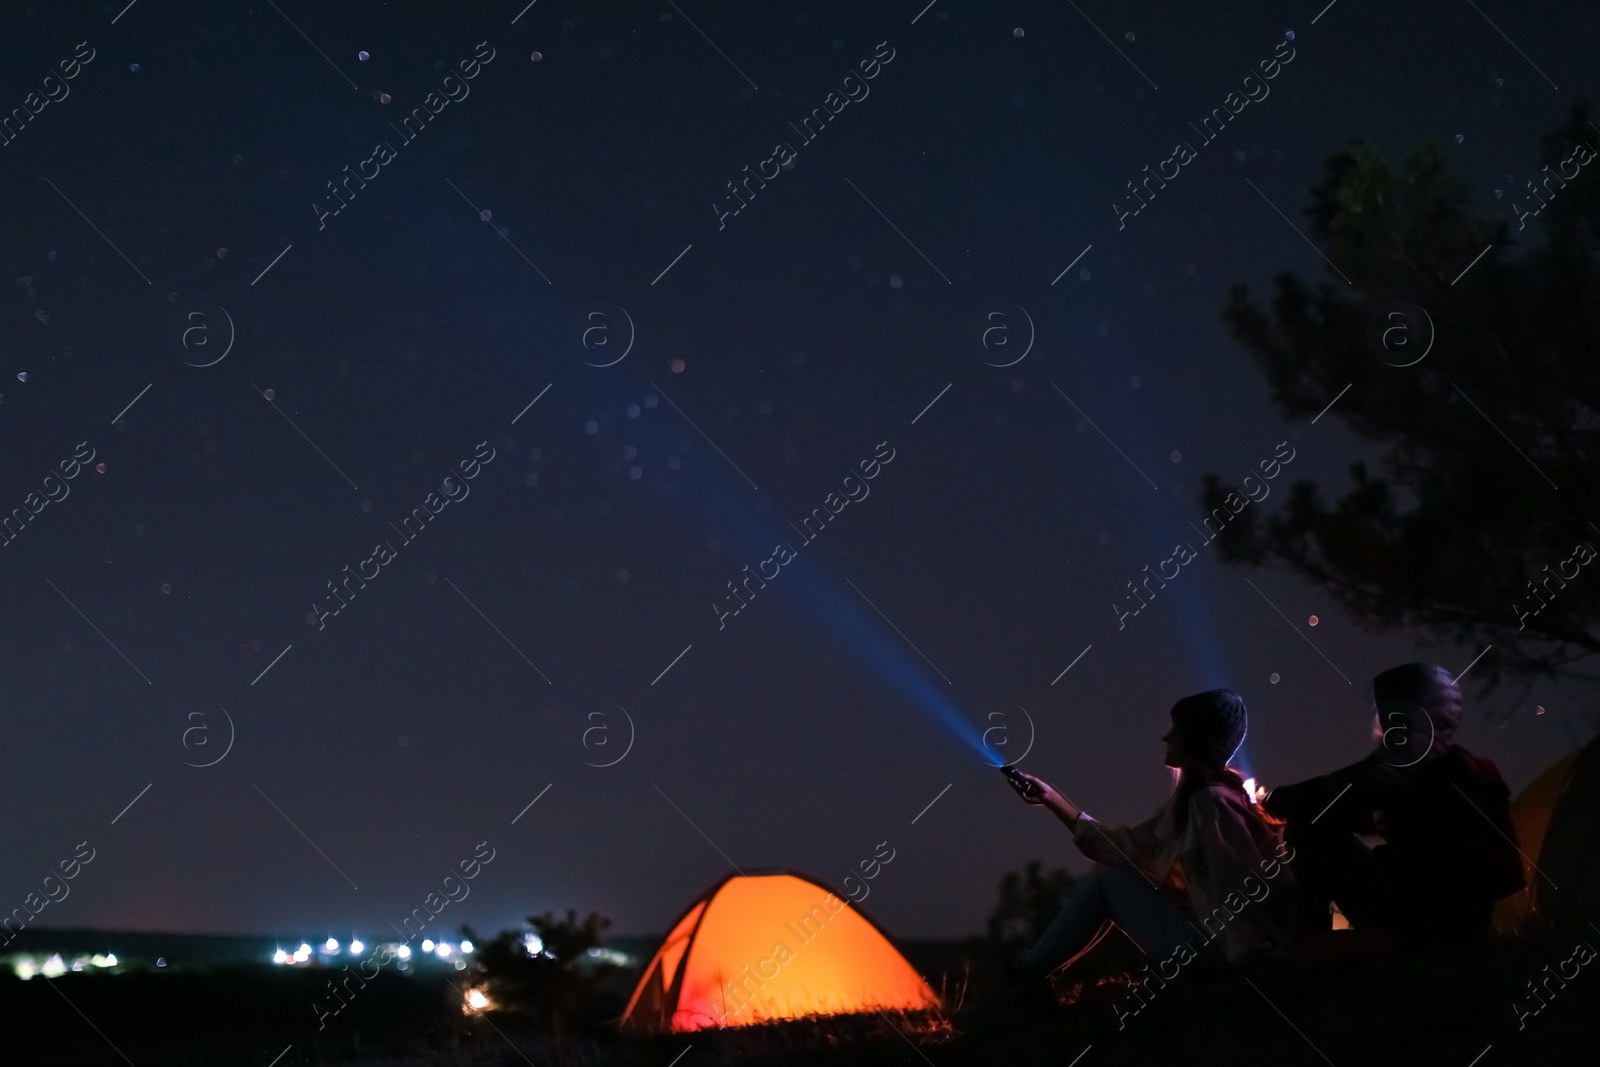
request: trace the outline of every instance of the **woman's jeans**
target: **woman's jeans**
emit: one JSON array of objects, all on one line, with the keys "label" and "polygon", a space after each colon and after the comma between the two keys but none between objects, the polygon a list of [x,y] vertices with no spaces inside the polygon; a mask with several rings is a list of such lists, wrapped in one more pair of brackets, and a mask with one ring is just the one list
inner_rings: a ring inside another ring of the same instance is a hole
[{"label": "woman's jeans", "polygon": [[1020,966],[1025,973],[1042,976],[1073,960],[1093,946],[1106,933],[1108,923],[1114,923],[1147,955],[1160,960],[1171,957],[1180,944],[1188,944],[1195,954],[1191,967],[1208,971],[1222,967],[1226,961],[1216,943],[1205,938],[1192,923],[1192,915],[1158,890],[1139,872],[1125,868],[1101,866],[1079,881],[1068,901],[1037,944],[1023,956]]}]

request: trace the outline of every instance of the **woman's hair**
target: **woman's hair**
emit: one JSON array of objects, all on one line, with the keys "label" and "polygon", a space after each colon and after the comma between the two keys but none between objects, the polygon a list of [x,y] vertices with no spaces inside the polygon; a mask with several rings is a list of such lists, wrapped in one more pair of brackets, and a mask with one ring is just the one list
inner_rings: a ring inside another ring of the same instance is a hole
[{"label": "woman's hair", "polygon": [[1172,722],[1182,741],[1187,764],[1178,775],[1171,803],[1175,830],[1181,834],[1187,827],[1189,802],[1196,793],[1213,785],[1222,785],[1245,801],[1248,809],[1264,821],[1271,821],[1245,787],[1243,777],[1227,764],[1244,740],[1248,727],[1247,708],[1241,695],[1229,689],[1216,689],[1180,698],[1171,709]]},{"label": "woman's hair", "polygon": [[1243,777],[1231,767],[1216,769],[1210,768],[1190,767],[1181,771],[1178,775],[1171,802],[1174,828],[1181,835],[1187,828],[1189,804],[1195,794],[1213,785],[1222,785],[1245,800],[1248,810],[1265,822],[1275,823],[1246,790]]}]

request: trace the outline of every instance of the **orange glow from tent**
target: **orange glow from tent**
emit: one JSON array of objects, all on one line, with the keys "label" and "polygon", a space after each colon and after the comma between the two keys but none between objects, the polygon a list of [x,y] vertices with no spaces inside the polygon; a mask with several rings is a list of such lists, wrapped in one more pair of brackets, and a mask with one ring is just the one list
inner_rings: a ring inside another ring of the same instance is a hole
[{"label": "orange glow from tent", "polygon": [[1537,909],[1540,886],[1533,865],[1541,855],[1550,820],[1572,781],[1580,753],[1575,751],[1552,764],[1519,793],[1511,805],[1511,817],[1524,865],[1525,889],[1499,900],[1495,910],[1495,925],[1502,933],[1511,934]]},{"label": "orange glow from tent", "polygon": [[842,899],[800,876],[782,874],[731,878],[712,891],[677,924],[644,974],[622,1021],[654,1030],[684,1031],[755,1024],[810,1015],[890,1010],[923,1010],[939,1007],[934,992],[881,933]]},{"label": "orange glow from tent", "polygon": [[691,910],[668,937],[659,951],[658,956],[663,973],[669,975],[676,975],[678,965],[688,947],[689,940],[694,931],[696,923],[704,907],[703,901]]}]

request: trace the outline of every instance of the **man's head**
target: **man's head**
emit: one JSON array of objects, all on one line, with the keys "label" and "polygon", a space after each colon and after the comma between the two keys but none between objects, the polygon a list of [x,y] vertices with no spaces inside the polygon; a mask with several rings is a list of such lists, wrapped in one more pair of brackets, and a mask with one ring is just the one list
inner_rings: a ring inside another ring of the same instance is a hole
[{"label": "man's head", "polygon": [[1168,737],[1177,739],[1176,746],[1169,739],[1168,766],[1179,766],[1185,762],[1216,770],[1224,768],[1246,736],[1248,720],[1245,702],[1238,693],[1225,689],[1217,689],[1184,697],[1175,703],[1171,712],[1173,731]]},{"label": "man's head", "polygon": [[1418,662],[1395,667],[1378,674],[1372,682],[1373,702],[1377,712],[1377,724],[1384,748],[1406,763],[1420,760],[1425,754],[1441,752],[1453,746],[1463,715],[1462,693],[1449,671],[1435,665]]}]

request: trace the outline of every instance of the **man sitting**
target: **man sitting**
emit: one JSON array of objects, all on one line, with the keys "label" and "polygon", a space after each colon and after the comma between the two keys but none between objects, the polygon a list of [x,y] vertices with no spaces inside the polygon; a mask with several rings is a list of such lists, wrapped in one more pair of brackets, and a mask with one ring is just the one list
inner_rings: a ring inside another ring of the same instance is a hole
[{"label": "man sitting", "polygon": [[[1284,821],[1300,898],[1300,935],[1328,931],[1332,901],[1355,928],[1377,927],[1409,939],[1459,938],[1488,932],[1495,900],[1523,888],[1524,876],[1509,811],[1509,793],[1493,761],[1470,754],[1453,740],[1462,718],[1461,690],[1447,671],[1429,664],[1411,663],[1379,673],[1372,684],[1380,746],[1365,759],[1326,775],[1273,790],[1262,805],[1269,814]],[[1370,849],[1359,837],[1376,835],[1386,843]]]}]

